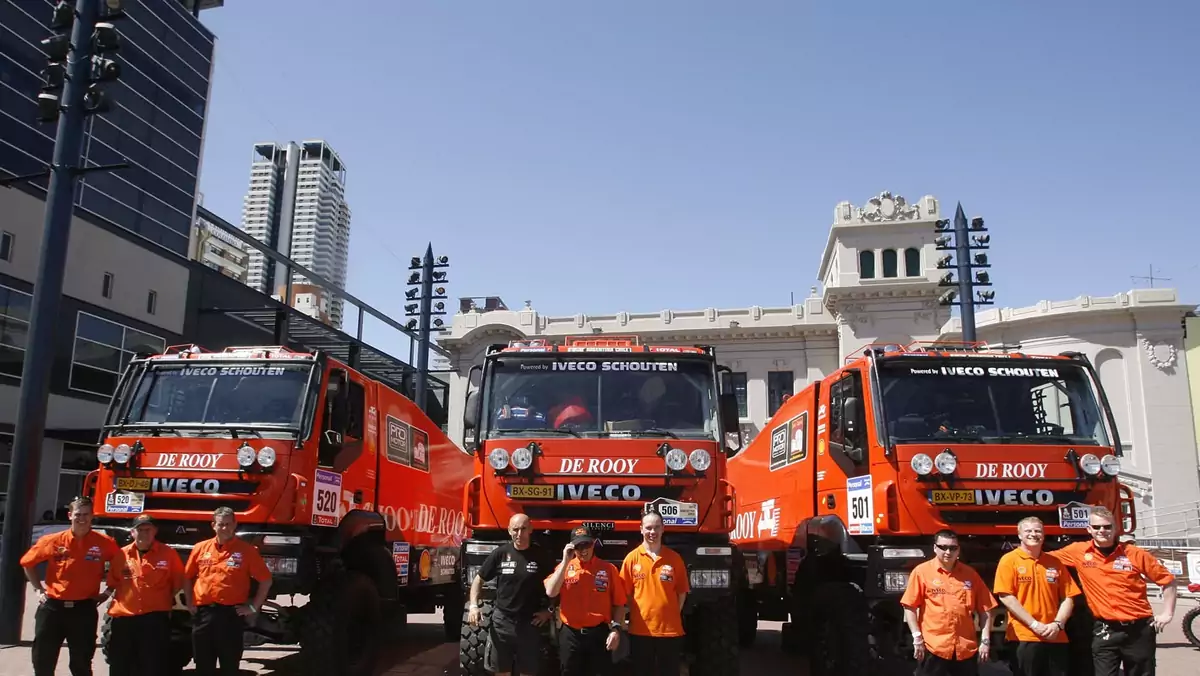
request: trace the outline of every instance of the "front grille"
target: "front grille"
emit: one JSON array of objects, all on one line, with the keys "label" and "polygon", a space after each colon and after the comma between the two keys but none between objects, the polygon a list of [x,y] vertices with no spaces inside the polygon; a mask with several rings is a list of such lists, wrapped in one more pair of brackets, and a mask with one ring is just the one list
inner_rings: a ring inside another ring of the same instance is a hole
[{"label": "front grille", "polygon": [[1017,511],[1001,511],[959,510],[943,509],[940,513],[942,520],[947,524],[972,525],[1010,525],[1015,528],[1017,522],[1026,517],[1036,517],[1041,519],[1046,526],[1058,526],[1058,509],[1033,509]]},{"label": "front grille", "polygon": [[640,521],[643,507],[642,503],[615,503],[611,505],[597,506],[567,506],[559,504],[554,504],[542,506],[527,505],[522,509],[526,515],[535,520],[556,519],[603,521],[612,521],[623,520]]},{"label": "front grille", "polygon": [[251,499],[233,499],[217,500],[200,498],[146,496],[144,510],[149,511],[163,510],[200,512],[211,514],[217,507],[226,506],[232,508],[234,512],[240,513],[248,511],[251,505]]}]

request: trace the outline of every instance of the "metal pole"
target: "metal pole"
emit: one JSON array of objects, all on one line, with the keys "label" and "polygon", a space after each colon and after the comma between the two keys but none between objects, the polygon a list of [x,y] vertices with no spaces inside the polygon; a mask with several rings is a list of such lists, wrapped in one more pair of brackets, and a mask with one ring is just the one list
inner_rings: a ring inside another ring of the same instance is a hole
[{"label": "metal pole", "polygon": [[956,251],[956,263],[958,279],[960,315],[963,339],[967,343],[976,341],[976,332],[972,270],[970,258],[971,254],[967,220],[964,213],[961,203],[958,203],[954,223],[954,232]]},{"label": "metal pole", "polygon": [[417,361],[417,369],[415,395],[415,402],[422,411],[427,411],[426,396],[428,376],[429,349],[431,326],[431,322],[434,261],[432,247],[430,242],[424,256],[422,269],[421,300],[419,323],[419,337],[416,357]]},{"label": "metal pole", "polygon": [[47,197],[38,273],[35,281],[17,411],[3,533],[0,539],[0,645],[14,645],[20,642],[25,599],[26,579],[18,561],[30,544],[48,404],[50,376],[58,343],[56,333],[73,210],[74,187],[84,134],[83,94],[88,86],[92,51],[91,38],[97,18],[99,0],[77,0],[71,37],[72,51],[68,56],[67,79],[64,85]]}]

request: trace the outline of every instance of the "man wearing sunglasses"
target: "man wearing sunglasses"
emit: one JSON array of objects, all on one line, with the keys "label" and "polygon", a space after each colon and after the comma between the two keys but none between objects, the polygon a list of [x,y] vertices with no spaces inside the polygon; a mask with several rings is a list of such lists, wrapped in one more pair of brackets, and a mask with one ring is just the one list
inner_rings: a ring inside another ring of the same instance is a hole
[{"label": "man wearing sunglasses", "polygon": [[[1094,616],[1092,631],[1092,652],[1095,676],[1118,676],[1123,665],[1125,676],[1150,676],[1155,668],[1156,634],[1172,621],[1176,604],[1175,578],[1156,558],[1137,546],[1117,541],[1114,515],[1104,506],[1091,506],[1089,520],[1090,541],[1073,543],[1053,553],[1067,565],[1076,568],[1085,597]],[[1155,617],[1147,595],[1146,577],[1163,588],[1164,611]]]},{"label": "man wearing sunglasses", "polygon": [[[975,569],[959,560],[960,553],[958,537],[952,530],[942,530],[934,535],[934,557],[914,567],[901,602],[905,620],[913,634],[914,656],[919,663],[918,676],[977,676],[979,661],[987,661],[989,657],[989,630],[998,604]],[[983,616],[981,636],[977,640],[974,619],[975,614]]]}]

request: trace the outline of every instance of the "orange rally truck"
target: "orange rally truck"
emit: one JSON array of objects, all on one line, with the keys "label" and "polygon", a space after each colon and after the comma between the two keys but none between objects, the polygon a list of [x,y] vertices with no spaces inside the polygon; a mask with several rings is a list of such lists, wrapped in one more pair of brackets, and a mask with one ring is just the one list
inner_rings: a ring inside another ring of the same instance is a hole
[{"label": "orange rally truck", "polygon": [[[932,556],[932,535],[946,527],[959,533],[963,561],[976,568],[990,587],[998,558],[1017,546],[1016,523],[1026,516],[1038,516],[1045,525],[1047,552],[1087,536],[1089,505],[1105,505],[1118,515],[1118,528],[1130,533],[1135,527],[1131,493],[1117,478],[1121,465],[1117,429],[1097,374],[1085,356],[1075,353],[1047,356],[988,350],[977,344],[916,343],[909,345],[869,345],[848,357],[842,367],[788,399],[746,449],[728,463],[729,480],[737,487],[737,514],[731,539],[743,552],[748,581],[738,602],[742,646],[753,643],[758,619],[784,621],[782,640],[786,651],[808,653],[813,674],[857,674],[869,669],[912,673],[912,639],[899,604],[912,568]],[[1075,647],[1086,655],[1091,626],[1079,600],[1067,634],[1083,638]],[[992,625],[994,659],[1002,657],[1006,617],[1001,610]]]},{"label": "orange rally truck", "polygon": [[[125,545],[131,541],[130,521],[140,514],[152,514],[158,523],[158,539],[174,548],[185,562],[193,545],[212,536],[212,512],[221,505],[235,510],[239,536],[257,546],[272,571],[271,598],[306,594],[308,602],[298,606],[267,602],[244,634],[245,645],[299,643],[307,674],[371,674],[385,627],[403,624],[407,614],[448,607],[447,641],[459,637],[461,543],[469,533],[462,511],[462,487],[473,474],[472,462],[414,403],[391,388],[322,353],[297,352],[283,347],[232,347],[215,353],[187,344],[130,360],[110,404],[98,453],[99,468],[88,475],[85,486],[95,502],[95,527]],[[189,616],[181,600],[174,613],[173,665],[181,669],[191,658]]]},{"label": "orange rally truck", "polygon": [[[732,527],[733,488],[726,479],[726,458],[741,448],[735,398],[719,391],[718,367],[712,347],[642,345],[637,337],[566,337],[559,345],[543,339],[489,346],[482,364],[474,366],[468,378],[478,376],[481,387],[468,393],[463,426],[477,433],[466,449],[475,453],[475,475],[466,486],[463,506],[473,533],[464,545],[464,589],[469,587],[486,556],[509,538],[507,527],[511,516],[522,512],[530,517],[536,540],[557,561],[572,529],[584,524],[600,533],[598,556],[619,566],[627,553],[641,544],[640,520],[651,509],[659,511],[665,522],[664,544],[676,550],[686,562],[691,588],[683,613],[691,673],[718,676],[738,673],[737,619],[733,600],[744,567],[728,537]],[[483,621],[472,629],[463,610],[459,660],[463,674],[483,675],[482,661],[493,586],[487,585],[480,599]],[[557,673],[557,658],[542,665]]]}]

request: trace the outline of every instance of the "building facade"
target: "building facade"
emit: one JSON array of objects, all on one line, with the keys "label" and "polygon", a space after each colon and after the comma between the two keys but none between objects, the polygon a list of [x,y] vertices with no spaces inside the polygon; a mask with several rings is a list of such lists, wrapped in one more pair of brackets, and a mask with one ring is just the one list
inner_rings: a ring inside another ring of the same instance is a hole
[{"label": "building facade", "polygon": [[[244,199],[242,227],[246,233],[335,284],[344,288],[346,278],[350,229],[350,210],[345,198],[346,169],[337,153],[323,140],[286,144],[264,143],[255,145],[249,189]],[[307,307],[327,301],[327,324],[341,328],[343,308],[342,300],[308,292],[288,293],[286,273],[280,264],[269,261],[260,251],[252,250],[249,254],[248,284],[257,290],[281,298],[292,296],[293,302],[303,302]],[[313,281],[295,273],[289,283],[300,285],[312,285]]]},{"label": "building facade", "polygon": [[[215,38],[179,0],[125,0],[126,18],[114,23],[122,42],[114,58],[121,64],[121,79],[106,86],[114,101],[113,110],[87,120],[83,167],[126,162],[132,166],[120,171],[90,173],[78,183],[68,253],[38,491],[36,516],[63,511],[64,504],[79,493],[84,474],[95,467],[95,448],[106,408],[122,369],[137,350],[156,350],[179,340],[183,331],[194,217]],[[0,190],[0,395],[0,492],[7,490],[8,470],[34,281],[40,258],[47,179],[37,179]],[[52,157],[56,125],[37,123],[35,99],[43,82],[39,74],[47,62],[39,41],[48,35],[53,3],[46,0],[0,0],[0,176],[25,175],[45,170]]]},{"label": "building facade", "polygon": [[[194,237],[195,250],[192,258],[217,271],[243,283],[247,282],[249,258],[246,245],[228,232],[198,215],[196,221],[196,231]],[[202,195],[197,203],[202,204],[203,200]]]},{"label": "building facade", "polygon": [[[937,299],[940,293],[934,221],[945,218],[936,199],[928,196],[913,204],[884,192],[858,208],[848,202],[838,204],[817,271],[823,287],[792,307],[714,308],[603,315],[544,316],[530,306],[517,310],[464,307],[454,318],[451,331],[438,342],[452,353],[449,426],[451,439],[463,440],[462,416],[471,365],[480,364],[487,345],[521,339],[587,334],[637,335],[647,343],[714,345],[720,362],[731,369],[722,386],[737,395],[744,439],[754,437],[788,396],[839,368],[845,357],[869,344],[961,339],[961,325]],[[1181,319],[1196,306],[1179,302],[1173,289],[1140,289],[1110,297],[1087,296],[1068,301],[1044,301],[1028,308],[1000,308],[977,312],[977,339],[993,345],[1015,345],[1034,353],[1084,352],[1096,366],[1113,410],[1124,451],[1122,477],[1139,499],[1139,534],[1155,532],[1154,511],[1200,500],[1200,483]]]}]

